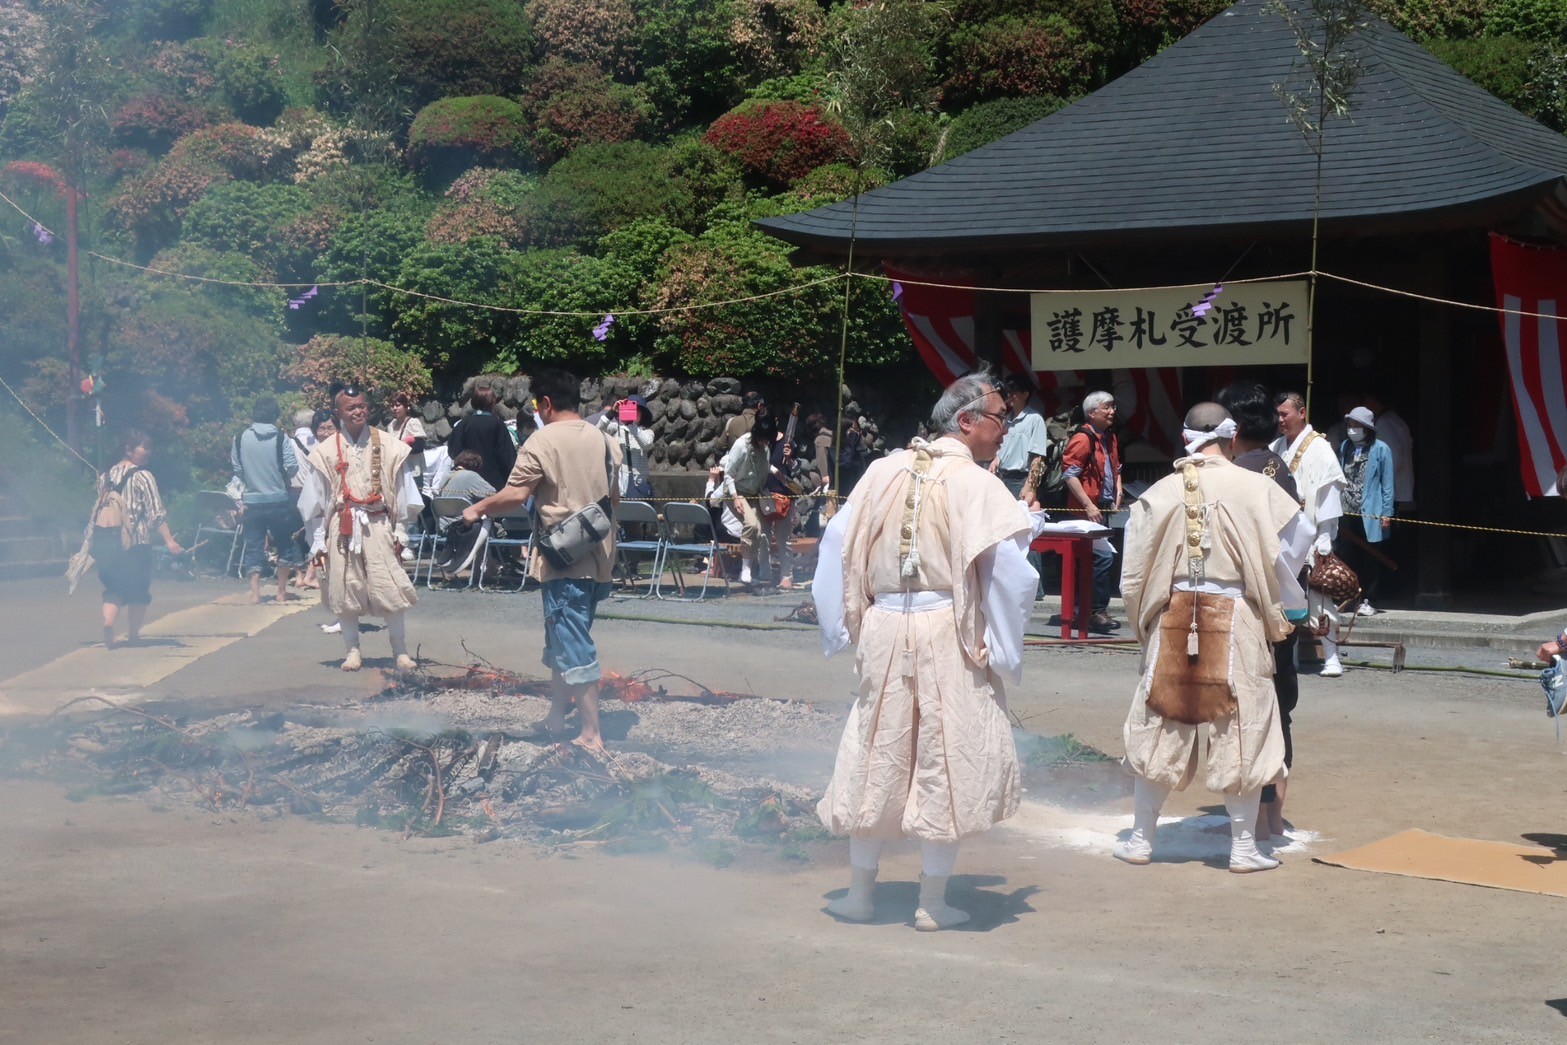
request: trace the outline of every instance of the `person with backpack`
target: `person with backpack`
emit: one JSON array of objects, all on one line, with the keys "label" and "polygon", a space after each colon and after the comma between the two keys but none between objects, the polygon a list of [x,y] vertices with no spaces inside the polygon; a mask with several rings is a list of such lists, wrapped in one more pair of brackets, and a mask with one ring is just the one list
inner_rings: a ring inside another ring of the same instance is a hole
[{"label": "person with backpack", "polygon": [[127,643],[136,645],[149,603],[153,566],[153,534],[159,536],[172,556],[184,551],[171,533],[155,476],[147,470],[152,444],[147,434],[131,429],[122,440],[122,459],[99,476],[90,547],[104,590],[102,612],[104,647],[114,649],[119,610],[125,607],[128,626]]},{"label": "person with backpack", "polygon": [[[1069,508],[1079,510],[1092,524],[1106,525],[1107,515],[1120,510],[1123,492],[1121,484],[1121,462],[1117,438],[1112,429],[1116,414],[1116,404],[1112,394],[1103,390],[1088,393],[1083,403],[1084,422],[1072,436],[1063,452],[1063,470]],[[1093,556],[1093,582],[1091,632],[1109,634],[1120,627],[1120,623],[1109,616],[1107,612],[1114,582],[1114,554],[1096,541]]]},{"label": "person with backpack", "polygon": [[277,602],[286,602],[288,581],[295,570],[304,570],[307,556],[302,540],[303,523],[290,485],[300,469],[294,443],[274,423],[279,414],[278,400],[269,396],[257,399],[252,412],[253,424],[235,436],[231,448],[232,471],[244,487],[241,499],[245,540],[240,567],[250,581],[252,604],[261,603],[261,577],[266,565],[266,539],[270,536],[276,556]]}]

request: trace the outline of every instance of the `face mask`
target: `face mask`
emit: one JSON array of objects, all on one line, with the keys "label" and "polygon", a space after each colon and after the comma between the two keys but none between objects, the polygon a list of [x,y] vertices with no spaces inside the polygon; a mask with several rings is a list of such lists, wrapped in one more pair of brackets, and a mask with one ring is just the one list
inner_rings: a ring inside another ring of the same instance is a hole
[{"label": "face mask", "polygon": [[1366,432],[1364,428],[1349,428],[1347,431],[1348,437],[1354,442],[1358,444],[1363,442],[1365,438]]}]

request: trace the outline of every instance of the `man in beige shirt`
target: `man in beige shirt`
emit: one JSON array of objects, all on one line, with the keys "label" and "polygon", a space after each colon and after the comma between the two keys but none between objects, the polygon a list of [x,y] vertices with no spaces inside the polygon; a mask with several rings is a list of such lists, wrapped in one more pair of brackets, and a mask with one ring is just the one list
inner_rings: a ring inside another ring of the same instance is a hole
[{"label": "man in beige shirt", "polygon": [[[483,517],[505,514],[532,499],[540,531],[545,533],[585,506],[607,500],[611,507],[618,503],[620,448],[580,416],[580,381],[565,371],[549,369],[532,380],[537,413],[545,425],[522,446],[505,488],[464,510],[463,519],[471,525]],[[546,735],[564,733],[568,713],[574,701],[580,713],[581,731],[575,743],[593,750],[602,750],[597,697],[602,672],[591,632],[597,606],[610,592],[615,549],[613,531],[569,568],[557,568],[541,554],[531,556],[530,574],[541,583],[545,621],[544,663],[552,670],[551,712],[535,728]]]}]

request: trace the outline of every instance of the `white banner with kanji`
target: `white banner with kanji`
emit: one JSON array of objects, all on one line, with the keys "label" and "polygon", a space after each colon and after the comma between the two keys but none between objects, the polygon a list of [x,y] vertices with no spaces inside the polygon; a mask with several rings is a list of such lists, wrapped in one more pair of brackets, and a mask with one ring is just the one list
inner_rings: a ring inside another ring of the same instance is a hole
[{"label": "white banner with kanji", "polygon": [[1249,366],[1305,363],[1309,354],[1305,327],[1307,282],[1290,280],[1143,290],[1037,292],[1031,295],[1033,369],[1037,371],[1202,366]]}]

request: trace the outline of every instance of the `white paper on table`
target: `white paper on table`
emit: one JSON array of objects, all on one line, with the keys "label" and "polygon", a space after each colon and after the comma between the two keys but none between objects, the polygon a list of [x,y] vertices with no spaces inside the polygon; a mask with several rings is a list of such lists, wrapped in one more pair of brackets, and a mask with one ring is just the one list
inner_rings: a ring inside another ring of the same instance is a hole
[{"label": "white paper on table", "polygon": [[[1053,534],[1072,534],[1089,533],[1107,528],[1102,524],[1094,523],[1086,519],[1069,519],[1040,526],[1036,529],[1035,536],[1047,536]],[[1115,555],[1115,548],[1107,538],[1098,538],[1094,542],[1095,551],[1104,551]]]}]

